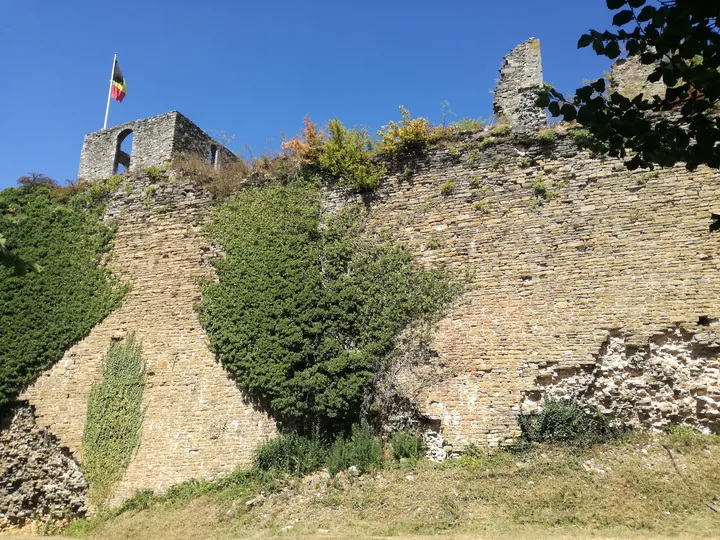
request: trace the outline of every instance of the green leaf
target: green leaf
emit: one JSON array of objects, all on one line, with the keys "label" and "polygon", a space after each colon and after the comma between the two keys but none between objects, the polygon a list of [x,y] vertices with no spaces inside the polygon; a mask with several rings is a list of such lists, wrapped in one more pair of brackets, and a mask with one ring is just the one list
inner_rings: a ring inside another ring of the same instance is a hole
[{"label": "green leaf", "polygon": [[571,122],[575,120],[577,116],[577,112],[574,106],[570,104],[566,103],[562,107],[560,111],[563,116],[563,119],[568,122]]},{"label": "green leaf", "polygon": [[580,38],[577,45],[577,48],[584,48],[588,46],[593,42],[593,38],[591,35],[587,34],[583,34]]},{"label": "green leaf", "polygon": [[646,3],[646,0],[628,0],[628,5],[632,8],[638,8],[642,6]]},{"label": "green leaf", "polygon": [[634,19],[634,14],[632,10],[623,10],[614,15],[612,22],[613,26],[622,26],[628,23]]},{"label": "green leaf", "polygon": [[617,41],[610,41],[605,48],[605,54],[608,58],[613,59],[619,57],[621,53],[619,45]]},{"label": "green leaf", "polygon": [[583,86],[585,87],[578,88],[576,91],[576,96],[580,99],[584,101],[585,101],[589,100],[594,92],[594,89],[590,86]]},{"label": "green leaf", "polygon": [[595,81],[590,85],[595,91],[599,93],[603,93],[605,91],[606,83],[605,85],[605,80],[602,78]]},{"label": "green leaf", "polygon": [[624,6],[627,2],[627,0],[607,0],[607,8],[613,10],[618,9]]},{"label": "green leaf", "polygon": [[548,109],[549,110],[553,117],[555,117],[559,116],[560,112],[560,106],[558,102],[554,101],[549,104]]},{"label": "green leaf", "polygon": [[646,22],[652,19],[655,14],[657,13],[657,9],[653,6],[645,6],[638,15],[637,18],[638,22]]},{"label": "green leaf", "polygon": [[536,98],[535,103],[536,106],[546,108],[550,103],[550,99],[549,95],[545,94],[546,95],[540,95]]},{"label": "green leaf", "polygon": [[600,41],[594,41],[592,46],[597,55],[603,55],[604,53],[604,44]]}]

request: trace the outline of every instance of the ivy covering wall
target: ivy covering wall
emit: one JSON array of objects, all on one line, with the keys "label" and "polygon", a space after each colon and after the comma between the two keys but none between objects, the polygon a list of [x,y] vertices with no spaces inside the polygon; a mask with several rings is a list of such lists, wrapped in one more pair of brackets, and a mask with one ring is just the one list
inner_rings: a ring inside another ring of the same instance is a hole
[{"label": "ivy covering wall", "polygon": [[68,194],[60,188],[48,185],[30,185],[22,188],[11,188],[0,192],[0,230],[15,253],[24,259],[34,261],[42,267],[42,272],[18,277],[9,269],[0,267],[0,398],[0,409],[4,406],[46,369],[60,359],[68,347],[82,338],[118,305],[125,291],[112,277],[108,270],[97,266],[100,256],[110,248],[113,230],[101,222],[103,207],[102,199],[86,192]]},{"label": "ivy covering wall", "polygon": [[266,402],[279,418],[296,426],[334,431],[344,429],[358,419],[363,399],[377,370],[383,369],[384,358],[392,350],[397,334],[414,320],[435,317],[452,298],[458,286],[443,270],[427,270],[416,264],[409,250],[383,239],[363,240],[362,229],[365,208],[353,207],[325,220],[321,213],[321,184],[307,178],[287,184],[277,182],[242,190],[215,212],[209,232],[227,255],[217,262],[218,282],[204,285],[201,317],[215,351],[239,385]]},{"label": "ivy covering wall", "polygon": [[83,449],[84,457],[83,470],[90,485],[90,497],[96,505],[102,506],[107,500],[115,484],[121,479],[131,460],[133,453],[139,442],[142,419],[142,398],[145,382],[145,374],[141,345],[135,341],[134,335],[130,335],[125,341],[110,345],[103,367],[103,380],[94,384],[89,395],[87,415],[83,436]]}]

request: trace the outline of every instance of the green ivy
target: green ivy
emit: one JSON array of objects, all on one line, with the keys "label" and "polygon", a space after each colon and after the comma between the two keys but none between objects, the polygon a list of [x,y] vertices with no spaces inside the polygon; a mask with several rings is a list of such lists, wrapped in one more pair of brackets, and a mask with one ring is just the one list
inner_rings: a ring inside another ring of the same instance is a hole
[{"label": "green ivy", "polygon": [[321,211],[321,190],[318,183],[306,180],[286,185],[275,183],[243,190],[216,211],[209,232],[227,253],[217,264],[218,282],[204,285],[201,317],[212,345],[226,369],[235,377],[239,385],[265,401],[280,418],[299,426],[341,430],[358,420],[361,402],[377,369],[382,369],[384,357],[392,350],[395,336],[413,320],[431,317],[444,307],[456,291],[455,283],[441,270],[425,270],[414,263],[411,253],[402,246],[364,241],[360,234],[364,208],[352,207],[323,222]]},{"label": "green ivy", "polygon": [[36,185],[20,188],[10,188],[0,192],[0,230],[15,254],[42,266],[42,273],[17,277],[10,270],[0,266],[0,344],[0,408],[4,406],[46,369],[60,359],[67,348],[82,338],[118,305],[124,293],[107,269],[98,267],[99,258],[111,245],[113,230],[101,222],[103,203],[83,192],[64,201],[58,200],[56,190],[53,186]]},{"label": "green ivy", "polygon": [[142,417],[142,398],[145,382],[144,365],[140,343],[136,343],[134,335],[131,334],[124,342],[112,344],[109,348],[103,367],[103,381],[94,384],[89,395],[86,424],[83,435],[83,448],[84,456],[83,471],[89,483],[91,497],[94,503],[102,506],[107,500],[114,486],[122,477],[130,462],[134,450],[139,442]]}]

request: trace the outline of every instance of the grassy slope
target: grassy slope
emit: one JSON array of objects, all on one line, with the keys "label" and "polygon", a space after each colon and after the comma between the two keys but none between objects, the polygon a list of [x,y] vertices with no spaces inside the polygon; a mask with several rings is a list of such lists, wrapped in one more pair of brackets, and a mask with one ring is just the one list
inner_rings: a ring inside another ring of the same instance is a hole
[{"label": "grassy slope", "polygon": [[[78,523],[67,532],[115,539],[271,537],[290,524],[292,528],[283,535],[331,537],[396,536],[447,534],[455,538],[488,537],[548,537],[641,538],[671,536],[677,538],[720,537],[720,514],[710,511],[703,503],[720,499],[720,437],[636,436],[614,443],[597,446],[581,452],[546,445],[524,454],[503,453],[482,460],[452,460],[439,465],[428,462],[393,464],[376,474],[350,478],[343,473],[329,480],[321,472],[301,480],[285,479],[275,491],[251,506],[245,504],[268,484],[249,479],[216,490],[205,483],[177,490],[172,496],[137,505],[145,509],[127,511],[117,516]],[[669,444],[685,481],[679,476],[661,443]]]}]

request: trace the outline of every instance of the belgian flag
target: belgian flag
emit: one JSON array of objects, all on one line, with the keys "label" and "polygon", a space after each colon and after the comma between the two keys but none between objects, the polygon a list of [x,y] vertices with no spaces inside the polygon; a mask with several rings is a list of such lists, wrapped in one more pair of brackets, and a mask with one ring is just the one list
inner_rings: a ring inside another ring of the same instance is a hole
[{"label": "belgian flag", "polygon": [[117,60],[114,65],[112,80],[112,88],[111,93],[112,97],[119,102],[122,102],[127,92],[127,88],[125,80],[117,62]]}]

